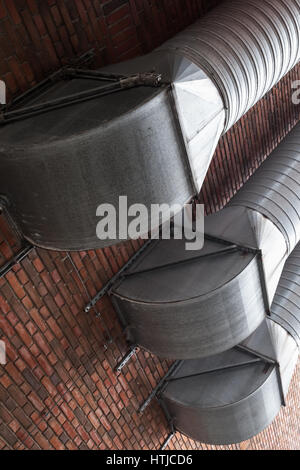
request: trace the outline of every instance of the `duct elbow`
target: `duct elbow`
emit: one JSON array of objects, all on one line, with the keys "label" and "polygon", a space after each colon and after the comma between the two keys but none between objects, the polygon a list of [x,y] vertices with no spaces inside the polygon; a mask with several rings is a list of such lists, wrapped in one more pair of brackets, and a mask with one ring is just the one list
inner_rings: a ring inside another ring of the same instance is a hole
[{"label": "duct elbow", "polygon": [[261,324],[253,334],[239,345],[221,354],[202,359],[183,361],[180,366],[170,377],[162,392],[162,399],[170,415],[175,421],[177,430],[198,441],[216,445],[235,444],[249,439],[260,433],[276,418],[288,394],[290,384],[298,359],[300,343],[300,294],[299,290],[300,270],[299,263],[300,245],[297,245],[285,264],[271,309],[271,316]]}]

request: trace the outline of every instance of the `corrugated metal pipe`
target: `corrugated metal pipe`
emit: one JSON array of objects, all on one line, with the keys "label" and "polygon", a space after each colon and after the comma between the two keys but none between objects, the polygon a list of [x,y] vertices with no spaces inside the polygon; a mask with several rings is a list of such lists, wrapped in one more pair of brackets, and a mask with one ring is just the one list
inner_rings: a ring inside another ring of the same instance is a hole
[{"label": "corrugated metal pipe", "polygon": [[[298,124],[223,210],[205,218],[205,244],[202,252],[185,251],[185,240],[163,240],[155,242],[130,269],[126,276],[112,289],[113,301],[128,327],[128,331],[135,343],[160,356],[178,359],[190,359],[210,356],[228,350],[243,341],[255,331],[269,313],[285,261],[300,239],[300,126]],[[290,329],[294,325],[290,319]]]},{"label": "corrugated metal pipe", "polygon": [[[10,210],[25,238],[36,245],[51,249],[76,250],[99,248],[116,243],[128,235],[117,236],[112,240],[99,240],[96,235],[97,216],[96,209],[102,203],[111,204],[118,210],[120,194],[128,196],[128,205],[139,203],[150,209],[151,204],[183,205],[199,192],[220,136],[225,132],[299,61],[300,0],[232,0],[220,5],[206,16],[147,56],[104,69],[110,76],[101,84],[109,86],[114,79],[111,74],[131,75],[154,71],[162,76],[161,87],[143,86],[127,88],[128,81],[118,81],[123,91],[116,91],[116,81],[111,94],[86,100],[87,91],[92,95],[100,77],[88,71],[77,72],[71,80],[61,80],[27,102],[27,118],[20,120],[20,112],[13,108],[0,130],[0,192],[8,202]],[[66,95],[72,95],[77,104],[65,107],[57,106]],[[40,105],[50,101],[55,110],[40,114]]]},{"label": "corrugated metal pipe", "polygon": [[205,359],[183,361],[176,373],[171,376],[163,389],[161,398],[169,413],[177,430],[201,442],[212,444],[231,444],[248,440],[266,428],[276,417],[285,401],[298,357],[300,344],[300,245],[299,243],[286,262],[272,306],[271,317],[262,324],[248,339],[238,346],[224,353],[215,355]]}]

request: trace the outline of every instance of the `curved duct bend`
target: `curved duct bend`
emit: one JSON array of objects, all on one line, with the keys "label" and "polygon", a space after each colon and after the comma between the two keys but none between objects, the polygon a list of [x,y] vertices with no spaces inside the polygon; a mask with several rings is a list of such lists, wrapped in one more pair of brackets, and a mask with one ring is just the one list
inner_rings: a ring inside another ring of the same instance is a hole
[{"label": "curved duct bend", "polygon": [[300,239],[300,125],[297,125],[224,209],[215,214],[205,218],[205,245],[201,252],[185,251],[185,241],[172,240],[155,242],[131,268],[126,276],[112,291],[114,304],[124,319],[135,343],[159,356],[177,359],[189,359],[209,356],[229,349],[243,341],[253,333],[263,321],[270,308],[287,257]]},{"label": "curved duct bend", "polygon": [[[178,204],[181,208],[199,191],[220,136],[253,105],[299,61],[300,4],[298,0],[245,0],[225,2],[205,17],[149,55],[103,70],[127,75],[155,70],[162,75],[164,84],[159,88],[141,86],[32,117],[20,122],[11,123],[0,130],[0,192],[10,201],[10,210],[25,237],[36,245],[52,249],[75,250],[105,247],[128,237],[126,233],[111,240],[99,240],[96,235],[96,209],[102,203],[111,204],[118,209],[119,195],[127,195],[129,206],[135,203],[144,204],[149,210],[151,204]],[[28,104],[33,105],[95,88],[95,80],[78,78],[57,83]]]},{"label": "curved duct bend", "polygon": [[206,359],[183,361],[162,392],[162,400],[174,422],[176,429],[192,438],[206,443],[218,445],[238,443],[249,439],[264,430],[276,417],[284,403],[298,358],[300,342],[300,243],[286,262],[272,306],[271,317],[267,320],[242,344],[226,352]]}]

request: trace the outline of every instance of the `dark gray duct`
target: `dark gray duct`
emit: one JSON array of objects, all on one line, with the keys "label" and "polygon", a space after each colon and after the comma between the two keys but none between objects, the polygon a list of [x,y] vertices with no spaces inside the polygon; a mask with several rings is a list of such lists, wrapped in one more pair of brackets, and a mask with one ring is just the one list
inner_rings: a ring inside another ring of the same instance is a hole
[{"label": "dark gray duct", "polygon": [[[25,237],[36,245],[52,249],[77,250],[101,247],[119,242],[121,237],[116,236],[115,240],[99,240],[96,236],[96,209],[101,203],[112,204],[117,208],[119,195],[128,195],[128,204],[141,203],[149,209],[151,204],[178,204],[180,208],[200,190],[220,135],[234,123],[282,77],[299,59],[300,4],[298,0],[245,0],[226,2],[150,55],[103,70],[127,75],[155,70],[162,75],[164,84],[160,89],[142,86],[53,111],[4,126],[0,131],[0,192],[10,204],[9,209]],[[95,88],[96,81],[76,78],[66,83],[61,81],[27,104],[33,105]]]},{"label": "dark gray duct", "polygon": [[183,361],[164,388],[161,398],[171,417],[177,430],[198,441],[216,445],[238,443],[253,437],[267,427],[277,415],[285,401],[293,373],[297,362],[300,344],[300,243],[286,262],[272,306],[271,317],[267,320],[242,344],[224,353],[203,359]]},{"label": "dark gray duct", "polygon": [[127,275],[112,291],[114,303],[136,343],[159,356],[180,359],[189,359],[208,356],[230,349],[250,336],[264,320],[275,294],[285,261],[300,239],[300,125],[297,125],[233,199],[227,207],[216,214],[206,217],[205,224],[206,241],[202,252],[185,251],[185,241],[172,240],[155,242],[141,259],[132,266]]}]

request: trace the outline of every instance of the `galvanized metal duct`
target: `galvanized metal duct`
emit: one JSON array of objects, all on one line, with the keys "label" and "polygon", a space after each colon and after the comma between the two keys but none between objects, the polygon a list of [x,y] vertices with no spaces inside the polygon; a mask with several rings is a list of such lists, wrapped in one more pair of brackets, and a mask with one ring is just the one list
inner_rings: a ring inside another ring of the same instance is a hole
[{"label": "galvanized metal duct", "polygon": [[265,429],[275,418],[285,400],[298,357],[300,344],[299,340],[300,326],[300,243],[286,262],[272,306],[271,318],[267,320],[245,341],[241,345],[226,352],[206,359],[183,361],[181,365],[169,379],[162,392],[161,398],[177,430],[198,441],[216,445],[238,443],[251,438]]},{"label": "galvanized metal duct", "polygon": [[212,79],[220,90],[226,104],[226,125],[224,131],[226,131],[269,90],[299,61],[299,33],[300,27],[299,0],[248,0],[244,1],[232,0],[222,4],[196,23],[163,45],[160,50],[169,51],[183,55],[204,70]]},{"label": "galvanized metal duct", "polygon": [[206,243],[201,253],[185,251],[185,240],[157,241],[129,271],[126,277],[112,291],[115,304],[136,343],[159,356],[180,359],[204,357],[228,350],[250,336],[264,320],[275,294],[285,261],[300,238],[300,139],[300,126],[298,124],[224,210],[205,218]]},{"label": "galvanized metal duct", "polygon": [[[117,243],[127,236],[116,234],[115,240],[99,240],[96,235],[96,209],[101,204],[112,204],[118,210],[119,195],[128,195],[128,204],[140,203],[150,208],[151,204],[177,204],[182,207],[200,190],[220,135],[235,122],[299,60],[300,4],[294,0],[247,0],[242,2],[232,1],[226,2],[190,28],[147,56],[110,67],[103,71],[129,75],[153,70],[162,74],[164,85],[159,89],[141,86],[29,118],[23,121],[9,124],[0,129],[0,192],[8,202],[10,210],[25,237],[36,245],[51,249],[74,250],[98,248]],[[97,81],[82,78],[84,74],[67,82],[61,81],[25,104],[33,105],[95,88]]]}]

